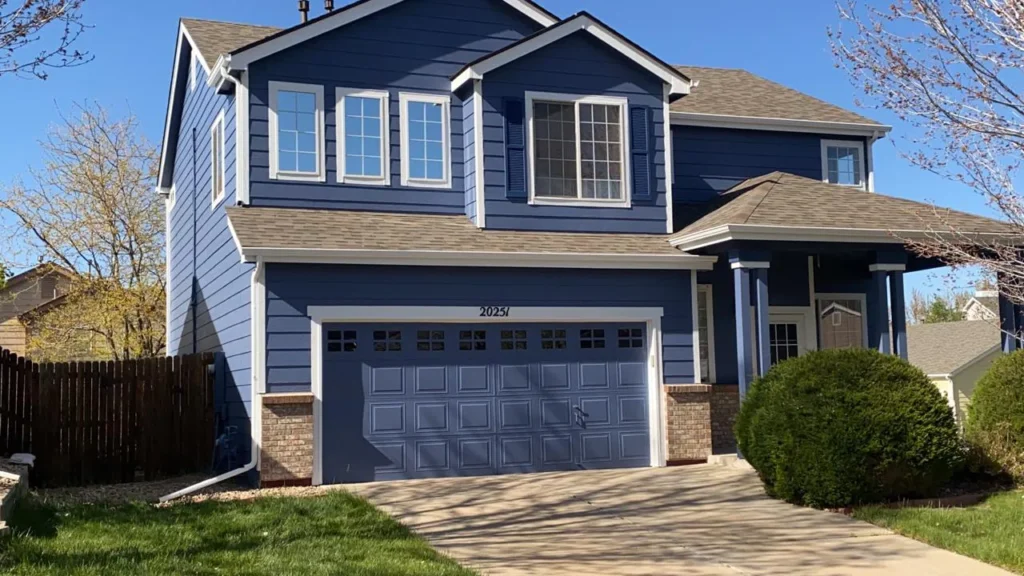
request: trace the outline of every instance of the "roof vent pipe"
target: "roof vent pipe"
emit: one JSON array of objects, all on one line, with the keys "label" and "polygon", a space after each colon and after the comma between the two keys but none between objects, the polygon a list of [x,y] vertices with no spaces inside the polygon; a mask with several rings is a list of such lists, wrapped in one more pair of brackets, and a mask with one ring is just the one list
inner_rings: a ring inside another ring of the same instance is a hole
[{"label": "roof vent pipe", "polygon": [[324,5],[325,3],[325,12],[329,12],[333,11],[334,7],[334,1],[332,0],[325,0]]},{"label": "roof vent pipe", "polygon": [[309,0],[298,0],[298,8],[301,15],[301,22],[305,24],[308,20],[309,6]]}]

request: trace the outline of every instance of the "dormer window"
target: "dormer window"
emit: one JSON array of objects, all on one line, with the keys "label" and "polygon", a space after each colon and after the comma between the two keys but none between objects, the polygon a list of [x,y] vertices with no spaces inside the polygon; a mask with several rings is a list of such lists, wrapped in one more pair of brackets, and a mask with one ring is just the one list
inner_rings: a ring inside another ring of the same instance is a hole
[{"label": "dormer window", "polygon": [[847,186],[865,188],[865,182],[864,143],[860,141],[823,140],[821,144],[823,180],[829,183]]},{"label": "dormer window", "polygon": [[604,97],[587,97],[534,93],[527,96],[527,108],[530,150],[531,202],[539,204],[560,204],[610,206],[626,206],[629,201],[627,178],[626,121],[627,101],[623,99]]},{"label": "dormer window", "polygon": [[325,182],[324,139],[324,86],[281,82],[269,82],[270,179]]}]

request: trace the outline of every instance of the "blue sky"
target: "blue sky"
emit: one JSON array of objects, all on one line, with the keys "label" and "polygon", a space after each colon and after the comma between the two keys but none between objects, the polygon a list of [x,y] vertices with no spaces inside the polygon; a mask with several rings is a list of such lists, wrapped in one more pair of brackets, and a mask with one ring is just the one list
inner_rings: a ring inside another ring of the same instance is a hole
[{"label": "blue sky", "polygon": [[[842,70],[835,67],[827,42],[826,27],[839,23],[834,4],[825,0],[699,2],[692,0],[541,0],[544,6],[563,18],[584,8],[670,63],[741,68],[894,126],[893,133],[874,147],[876,189],[886,194],[935,203],[985,215],[995,215],[982,199],[970,190],[914,168],[898,155],[912,145],[900,139],[901,125],[893,116],[878,110],[857,110],[855,103],[857,92]],[[164,120],[177,20],[183,16],[282,26],[298,23],[295,0],[178,0],[172,1],[86,0],[85,20],[95,27],[85,35],[81,47],[94,54],[96,60],[81,68],[55,71],[47,82],[0,77],[0,135],[0,183],[9,183],[40,160],[36,142],[45,135],[47,127],[57,120],[57,110],[87,99],[103,105],[114,113],[133,112],[139,119],[145,135],[158,144]],[[908,275],[908,289],[944,290],[944,282],[932,272]],[[323,8],[320,0],[311,0],[315,15]]]}]

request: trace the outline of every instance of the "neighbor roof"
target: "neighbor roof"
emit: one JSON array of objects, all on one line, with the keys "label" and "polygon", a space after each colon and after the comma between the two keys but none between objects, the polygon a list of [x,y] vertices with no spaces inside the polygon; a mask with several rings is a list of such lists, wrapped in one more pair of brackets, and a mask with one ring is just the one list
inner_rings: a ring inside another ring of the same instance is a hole
[{"label": "neighbor roof", "polygon": [[911,325],[907,329],[909,361],[920,368],[928,375],[951,375],[983,356],[998,349],[1000,344],[1000,329],[994,324],[983,320]]},{"label": "neighbor roof", "polygon": [[[783,172],[773,172],[741,183],[719,196],[718,207],[673,235],[670,242],[687,250],[712,243],[707,239],[728,231],[776,228],[789,234],[797,229],[818,231],[835,236],[834,230],[843,231],[847,239],[837,236],[836,241],[862,241],[866,236],[889,237],[901,233],[916,235],[931,233],[949,233],[1009,236],[1017,234],[1011,226],[1003,222],[967,213],[865,191],[860,189],[832,184]],[[719,241],[738,238],[723,238]]]},{"label": "neighbor roof", "polygon": [[187,18],[182,18],[181,23],[185,28],[209,69],[214,66],[219,56],[233,51],[251,43],[258,41],[282,30],[282,28]]},{"label": "neighbor roof", "polygon": [[608,261],[608,267],[621,267],[624,260],[632,259],[638,263],[646,261],[659,264],[650,267],[709,268],[715,259],[686,254],[668,244],[666,234],[613,234],[523,231],[479,229],[464,215],[437,215],[277,208],[228,207],[228,218],[241,253],[245,259],[280,257],[305,261],[306,256],[318,262],[325,258],[337,259],[393,256],[428,264],[427,258],[440,257],[457,260],[474,256],[489,256],[494,262],[474,265],[505,265],[519,257],[541,259],[562,256],[599,267]]},{"label": "neighbor roof", "polygon": [[679,70],[696,83],[692,88],[689,95],[671,104],[671,111],[691,115],[728,116],[767,119],[781,119],[865,125],[870,125],[884,132],[888,127],[875,121],[751,73],[746,70],[689,66],[677,66]]}]

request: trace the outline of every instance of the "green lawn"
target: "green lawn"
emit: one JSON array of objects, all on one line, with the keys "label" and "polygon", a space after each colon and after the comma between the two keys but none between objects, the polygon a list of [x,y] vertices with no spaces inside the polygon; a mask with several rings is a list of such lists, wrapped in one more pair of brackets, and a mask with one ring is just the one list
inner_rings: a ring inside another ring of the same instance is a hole
[{"label": "green lawn", "polygon": [[891,509],[879,507],[865,507],[854,512],[855,517],[890,529],[906,536],[1020,573],[1024,575],[1024,490],[995,495],[980,505],[968,508],[936,509],[913,508]]},{"label": "green lawn", "polygon": [[211,501],[160,508],[145,504],[52,506],[30,498],[21,502],[11,523],[16,534],[0,542],[0,573],[24,575],[230,575],[379,575],[470,576],[474,574],[438,553],[396,521],[364,501],[341,491],[310,498],[266,498],[247,501]]}]

